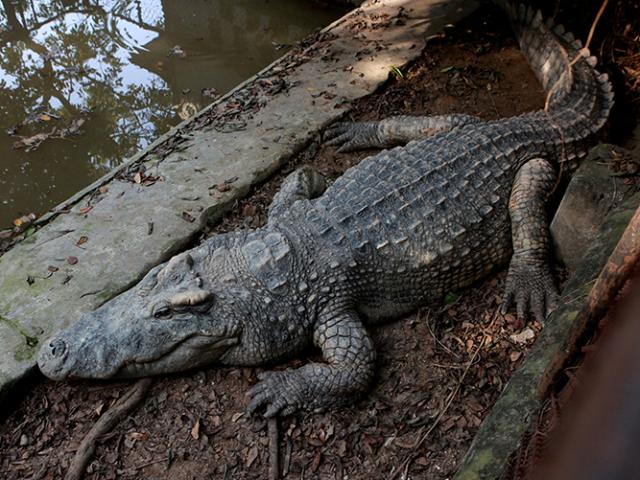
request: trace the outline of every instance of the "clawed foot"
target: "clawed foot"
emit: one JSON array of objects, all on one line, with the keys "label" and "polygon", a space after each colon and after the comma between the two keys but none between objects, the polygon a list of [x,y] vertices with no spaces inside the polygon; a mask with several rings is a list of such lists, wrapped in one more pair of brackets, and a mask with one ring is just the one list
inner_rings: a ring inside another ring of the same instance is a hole
[{"label": "clawed foot", "polygon": [[338,122],[327,129],[324,136],[326,145],[337,146],[337,152],[345,152],[367,148],[378,147],[380,143],[377,134],[378,125],[377,122],[360,122],[356,123],[348,122]]},{"label": "clawed foot", "polygon": [[305,384],[304,378],[297,371],[285,371],[283,372],[264,372],[257,375],[260,382],[253,386],[247,393],[251,400],[247,410],[249,414],[253,414],[259,407],[266,406],[264,417],[269,418],[277,415],[284,416],[290,415],[303,407]]},{"label": "clawed foot", "polygon": [[518,318],[525,319],[528,313],[532,312],[538,322],[543,322],[556,305],[558,293],[554,280],[547,266],[539,266],[526,261],[525,259],[514,256],[511,262],[507,278],[505,290],[505,298],[500,313],[505,314],[512,305],[516,303]]}]

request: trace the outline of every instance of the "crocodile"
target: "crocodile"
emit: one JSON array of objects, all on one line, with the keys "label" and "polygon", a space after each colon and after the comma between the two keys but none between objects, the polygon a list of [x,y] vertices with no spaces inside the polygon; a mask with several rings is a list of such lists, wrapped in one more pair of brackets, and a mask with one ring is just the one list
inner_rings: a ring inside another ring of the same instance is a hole
[{"label": "crocodile", "polygon": [[41,371],[51,379],[137,377],[161,374],[213,364],[243,366],[273,364],[316,347],[322,351],[322,361],[307,363],[300,368],[260,373],[256,384],[249,389],[249,412],[261,411],[267,417],[344,405],[363,395],[373,383],[376,352],[367,328],[440,301],[448,292],[460,290],[508,263],[503,312],[515,305],[518,316],[545,319],[558,296],[550,265],[550,241],[545,203],[560,174],[583,157],[606,122],[613,104],[612,88],[607,75],[596,71],[596,60],[574,36],[530,8],[505,2],[501,5],[510,20],[522,50],[547,94],[545,109],[489,122],[461,114],[419,117],[394,117],[375,122],[340,122],[328,127],[325,140],[340,150],[380,147],[381,151],[363,160],[327,187],[324,177],[309,167],[302,167],[286,177],[271,205],[267,225],[258,229],[243,229],[216,236],[152,269],[138,284],[82,317],[78,322],[45,342],[37,359]]}]

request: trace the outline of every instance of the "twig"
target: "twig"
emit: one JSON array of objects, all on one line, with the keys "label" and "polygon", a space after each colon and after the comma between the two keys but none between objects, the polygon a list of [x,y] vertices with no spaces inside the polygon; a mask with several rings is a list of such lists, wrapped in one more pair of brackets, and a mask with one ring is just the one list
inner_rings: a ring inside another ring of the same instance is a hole
[{"label": "twig", "polygon": [[[427,439],[443,418],[454,399],[457,395],[469,370],[475,362],[480,351],[484,346],[489,335],[485,332],[481,341],[476,348],[466,365],[464,370],[460,376],[458,382],[455,387],[448,396],[442,408],[425,433],[421,436],[419,441],[411,449],[416,451]],[[408,471],[411,461],[418,455],[415,453],[406,458],[401,465],[388,479],[393,480],[397,478],[401,471],[404,478],[408,478]],[[499,314],[499,309],[497,309],[487,330],[493,326]]]},{"label": "twig", "polygon": [[100,417],[84,438],[79,446],[68,470],[66,475],[65,480],[79,480],[83,478],[87,466],[94,452],[99,437],[110,431],[116,425],[120,419],[128,413],[144,398],[152,383],[152,379],[146,378],[138,381],[120,398],[116,404]]},{"label": "twig", "polygon": [[269,480],[277,480],[280,478],[279,471],[280,473],[279,462],[279,443],[278,418],[272,418],[268,420],[269,453],[269,463],[268,476]]},{"label": "twig", "polygon": [[[440,345],[445,351],[455,358],[459,358],[459,356],[445,345],[435,334],[430,324],[430,320],[429,311],[427,311],[427,315],[425,321],[427,327],[436,344]],[[418,313],[417,321],[420,322],[421,320],[421,315],[422,314]]]}]

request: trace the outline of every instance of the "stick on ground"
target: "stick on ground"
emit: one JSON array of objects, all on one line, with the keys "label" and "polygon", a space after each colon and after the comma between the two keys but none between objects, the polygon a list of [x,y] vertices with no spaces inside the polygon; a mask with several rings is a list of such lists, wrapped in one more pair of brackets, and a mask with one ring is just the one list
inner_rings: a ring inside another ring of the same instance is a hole
[{"label": "stick on ground", "polygon": [[138,381],[120,398],[116,404],[100,417],[82,441],[71,463],[66,475],[65,480],[79,480],[83,478],[87,466],[93,455],[99,437],[108,432],[145,397],[152,383],[152,379],[146,378]]},{"label": "stick on ground", "polygon": [[277,480],[280,478],[279,471],[280,473],[279,462],[279,441],[278,422],[277,418],[272,418],[268,420],[269,453],[269,465],[268,476],[269,480]]}]

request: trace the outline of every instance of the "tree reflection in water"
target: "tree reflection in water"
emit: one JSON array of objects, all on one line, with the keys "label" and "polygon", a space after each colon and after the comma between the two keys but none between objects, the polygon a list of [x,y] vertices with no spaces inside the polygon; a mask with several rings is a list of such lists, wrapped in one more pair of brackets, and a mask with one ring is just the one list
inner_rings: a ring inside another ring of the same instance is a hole
[{"label": "tree reflection in water", "polygon": [[[40,213],[54,205],[119,163],[185,117],[212,101],[200,91],[210,87],[222,93],[282,54],[273,44],[292,44],[314,28],[328,23],[339,14],[298,0],[276,0],[269,2],[250,0],[53,0],[0,0],[0,183],[0,227],[18,215],[32,211]],[[80,136],[47,140],[34,151],[16,150],[12,146],[17,139],[3,132],[17,125],[16,134],[24,137],[63,128],[82,116],[88,117]]]}]

